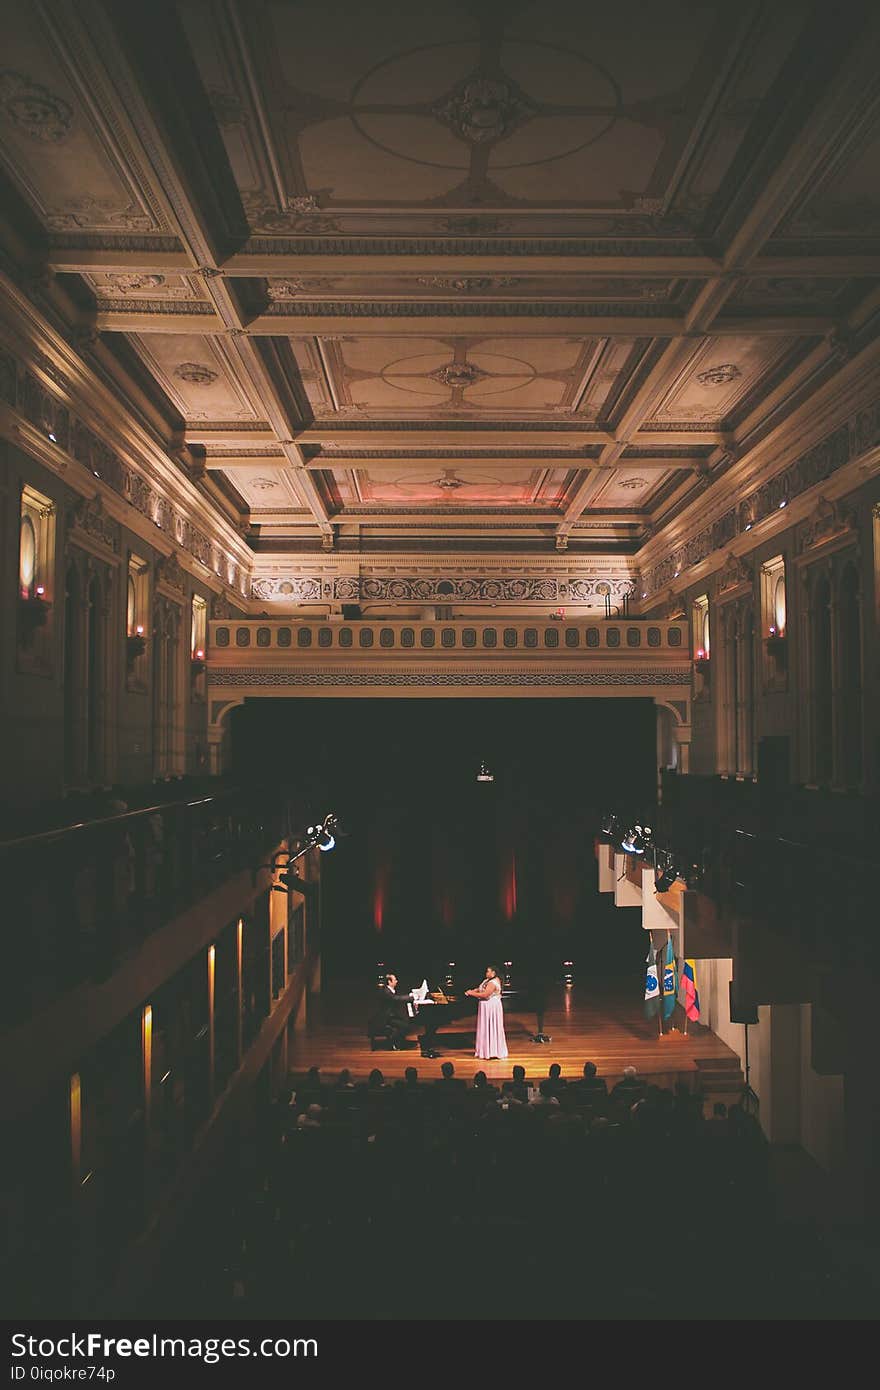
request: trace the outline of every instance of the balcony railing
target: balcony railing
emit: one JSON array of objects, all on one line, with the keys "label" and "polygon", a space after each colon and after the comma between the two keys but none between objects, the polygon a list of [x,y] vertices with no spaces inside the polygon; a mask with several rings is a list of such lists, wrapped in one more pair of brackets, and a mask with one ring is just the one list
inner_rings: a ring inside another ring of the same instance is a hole
[{"label": "balcony railing", "polygon": [[136,949],[148,936],[239,871],[254,866],[284,833],[287,813],[280,800],[252,799],[239,792],[225,791],[218,795],[161,804],[0,843],[0,856],[6,900],[5,965],[14,988],[8,990],[3,1024],[11,1026],[80,981],[106,979],[125,955]]},{"label": "balcony railing", "polygon": [[446,658],[460,656],[464,658],[547,657],[657,658],[689,660],[687,623],[635,620],[605,621],[465,620],[422,622],[395,620],[320,621],[273,619],[209,623],[209,657],[218,665],[236,653],[247,651],[249,659],[263,652],[294,659],[357,655],[372,658],[394,653],[408,657]]}]

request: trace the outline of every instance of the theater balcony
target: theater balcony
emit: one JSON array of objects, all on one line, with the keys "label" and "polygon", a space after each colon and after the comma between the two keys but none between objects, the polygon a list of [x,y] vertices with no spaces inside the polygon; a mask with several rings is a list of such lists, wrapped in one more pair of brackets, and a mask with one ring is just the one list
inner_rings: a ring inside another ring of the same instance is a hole
[{"label": "theater balcony", "polygon": [[148,1270],[178,1212],[259,1076],[287,1074],[287,1030],[304,1022],[307,993],[320,986],[320,887],[317,849],[297,860],[299,890],[274,892],[297,822],[295,808],[282,797],[208,786],[202,792],[159,801],[155,787],[143,807],[3,841],[0,852],[7,895],[4,940],[7,988],[2,1066],[5,1126],[6,1260],[14,1278],[16,1312],[50,1308],[59,1315],[87,1312],[97,1298]]}]

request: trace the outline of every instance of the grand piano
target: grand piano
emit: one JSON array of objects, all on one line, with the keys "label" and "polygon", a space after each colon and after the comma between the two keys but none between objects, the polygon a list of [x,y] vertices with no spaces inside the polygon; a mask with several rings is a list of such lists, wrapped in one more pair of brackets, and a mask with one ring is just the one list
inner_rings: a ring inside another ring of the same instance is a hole
[{"label": "grand piano", "polygon": [[[413,1031],[423,1024],[419,1042],[422,1056],[439,1056],[438,1047],[443,1042],[438,1036],[439,1030],[455,1020],[468,1017],[476,1018],[478,1000],[460,992],[448,992],[442,989],[430,991],[425,1000],[412,1004],[413,1015],[411,1019]],[[528,1008],[528,992],[521,988],[502,988],[502,1001],[504,1006],[519,1009]]]}]

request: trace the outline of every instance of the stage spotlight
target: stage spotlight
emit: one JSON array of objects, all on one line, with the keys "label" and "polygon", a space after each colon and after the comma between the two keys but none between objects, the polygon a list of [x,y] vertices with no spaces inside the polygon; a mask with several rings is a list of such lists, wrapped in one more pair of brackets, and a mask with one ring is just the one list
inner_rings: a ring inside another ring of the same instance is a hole
[{"label": "stage spotlight", "polygon": [[646,846],[641,829],[638,825],[626,832],[621,841],[621,847],[625,853],[636,855],[643,855]]},{"label": "stage spotlight", "polygon": [[477,782],[490,783],[494,782],[494,775],[488,767],[485,761],[481,761],[479,769],[476,778]]}]

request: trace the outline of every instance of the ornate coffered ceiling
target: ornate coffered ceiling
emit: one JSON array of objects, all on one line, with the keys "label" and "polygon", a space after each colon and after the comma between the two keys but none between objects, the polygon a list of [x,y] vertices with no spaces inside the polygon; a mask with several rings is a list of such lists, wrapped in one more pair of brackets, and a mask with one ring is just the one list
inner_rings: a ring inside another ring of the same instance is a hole
[{"label": "ornate coffered ceiling", "polygon": [[11,0],[0,77],[0,150],[12,209],[5,252],[19,283],[159,433],[211,505],[249,517],[248,539],[259,554],[396,545],[477,552],[502,530],[526,552],[637,553],[875,336],[880,294],[878,25],[867,5],[842,24],[829,7],[790,3],[748,5],[532,0],[505,6],[473,0],[455,6],[338,0],[162,0],[148,7],[97,0]]}]

